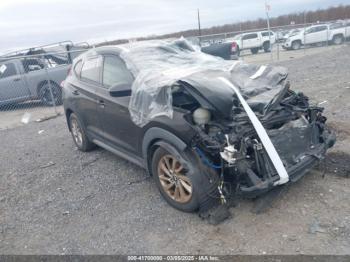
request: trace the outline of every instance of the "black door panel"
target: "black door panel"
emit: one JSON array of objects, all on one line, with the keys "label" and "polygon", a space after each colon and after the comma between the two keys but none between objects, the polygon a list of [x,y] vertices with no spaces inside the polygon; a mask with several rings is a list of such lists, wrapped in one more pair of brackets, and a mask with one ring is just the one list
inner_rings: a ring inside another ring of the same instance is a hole
[{"label": "black door panel", "polygon": [[103,136],[108,142],[129,152],[138,155],[138,152],[136,152],[137,145],[138,145],[141,132],[141,129],[132,122],[129,112],[128,107],[130,97],[125,96],[123,97],[112,97],[107,89],[103,88],[99,88],[97,91],[98,97],[98,115],[101,115],[100,119],[103,129]]},{"label": "black door panel", "polygon": [[96,95],[96,86],[91,85],[83,84],[83,88],[79,86],[82,85],[78,83],[75,85],[70,85],[70,91],[74,98],[73,102],[76,113],[81,120],[84,124],[87,132],[96,135],[101,132],[101,125],[98,117],[96,113],[97,111],[97,105],[96,101],[98,97]]}]

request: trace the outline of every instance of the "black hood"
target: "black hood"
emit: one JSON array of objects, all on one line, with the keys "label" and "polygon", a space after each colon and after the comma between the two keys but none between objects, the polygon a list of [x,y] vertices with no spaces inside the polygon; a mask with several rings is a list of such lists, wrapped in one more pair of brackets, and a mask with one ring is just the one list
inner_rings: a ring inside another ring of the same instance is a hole
[{"label": "black hood", "polygon": [[[209,106],[218,111],[222,116],[226,117],[230,115],[236,99],[234,91],[228,86],[218,79],[219,77],[223,77],[229,80],[240,89],[243,96],[251,107],[256,113],[265,114],[267,109],[271,107],[277,99],[281,93],[284,93],[285,87],[285,80],[287,76],[287,70],[282,67],[273,67],[269,66],[263,67],[255,65],[250,65],[239,63],[233,67],[230,71],[216,70],[207,70],[195,73],[181,80],[185,82],[188,89],[198,100],[198,95],[201,96],[198,101],[205,106]],[[261,75],[254,77],[254,76],[260,69]]]}]

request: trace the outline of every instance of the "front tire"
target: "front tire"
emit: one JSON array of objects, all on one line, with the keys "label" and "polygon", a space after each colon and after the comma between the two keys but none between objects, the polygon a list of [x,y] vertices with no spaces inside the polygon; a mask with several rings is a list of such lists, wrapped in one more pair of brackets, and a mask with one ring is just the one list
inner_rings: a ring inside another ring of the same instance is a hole
[{"label": "front tire", "polygon": [[88,138],[85,131],[83,126],[79,118],[73,113],[71,113],[69,117],[69,125],[72,136],[75,144],[80,151],[86,152],[91,150],[95,148],[96,147]]},{"label": "front tire", "polygon": [[291,47],[292,50],[299,50],[301,47],[301,42],[299,41],[293,41]]},{"label": "front tire", "polygon": [[159,146],[154,152],[152,158],[152,174],[155,180],[157,186],[161,194],[164,198],[172,207],[185,212],[193,212],[199,209],[202,203],[208,203],[211,201],[216,201],[216,198],[211,199],[211,192],[216,191],[218,178],[217,174],[210,174],[213,178],[210,182],[204,174],[205,171],[200,172],[197,161],[187,153],[183,152],[180,154],[175,148],[171,147],[172,151]]},{"label": "front tire", "polygon": [[264,42],[263,45],[263,49],[265,53],[270,52],[271,51],[271,47],[270,42]]}]

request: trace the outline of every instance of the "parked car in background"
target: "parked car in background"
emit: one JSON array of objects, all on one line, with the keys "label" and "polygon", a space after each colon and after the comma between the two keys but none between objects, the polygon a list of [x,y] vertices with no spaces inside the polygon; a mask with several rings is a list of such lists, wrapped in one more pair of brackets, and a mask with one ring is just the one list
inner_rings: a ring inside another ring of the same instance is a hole
[{"label": "parked car in background", "polygon": [[226,39],[226,43],[227,42],[231,43],[233,47],[237,49],[237,53],[239,54],[241,50],[250,50],[252,54],[256,54],[259,50],[263,50],[266,52],[270,52],[271,48],[271,45],[275,43],[276,42],[276,38],[275,34],[271,31],[270,32],[270,37],[268,31],[263,31],[259,32],[253,32],[236,35],[235,37]]},{"label": "parked car in background", "polygon": [[297,34],[302,30],[304,29],[300,28],[296,28],[294,29],[288,30],[284,35],[281,40],[282,43],[286,42],[287,39],[291,36],[293,36]]},{"label": "parked car in background", "polygon": [[222,43],[214,43],[209,45],[205,45],[201,47],[201,51],[203,52],[211,55],[220,57],[226,60],[235,59],[237,59],[238,55],[239,55],[237,45],[234,43],[220,42]]},{"label": "parked car in background", "polygon": [[36,58],[23,58],[21,59],[13,59],[2,61],[0,59],[0,105],[22,102],[35,99],[40,99],[44,105],[48,105],[61,104],[61,89],[59,85],[65,78],[67,75],[68,70],[70,66],[69,64],[58,65],[54,67],[50,67],[44,60]]},{"label": "parked car in background", "polygon": [[308,27],[304,30],[302,29],[295,33],[288,36],[288,37],[282,46],[284,49],[291,50],[297,50],[306,45],[315,45],[325,43],[331,43],[337,45],[342,44],[346,38],[350,37],[350,24],[346,24],[342,22],[336,22],[338,23],[326,24],[321,24],[315,25]]},{"label": "parked car in background", "polygon": [[276,42],[278,42],[279,43],[284,42],[285,38],[285,36],[291,31],[287,30],[279,30],[274,32],[276,37],[275,36]]},{"label": "parked car in background", "polygon": [[231,43],[224,42],[224,39],[200,39],[197,37],[188,37],[190,38],[185,38],[189,41],[194,45],[199,46],[202,52],[206,53],[211,55],[220,57],[226,60],[237,59],[238,56],[237,51],[238,51],[236,47]]},{"label": "parked car in background", "polygon": [[6,54],[0,57],[0,105],[10,104],[39,99],[46,105],[57,105],[62,104],[60,83],[66,78],[69,69],[74,58],[89,48],[87,45],[75,45],[70,41],[66,41],[58,43],[32,48],[17,51]]}]

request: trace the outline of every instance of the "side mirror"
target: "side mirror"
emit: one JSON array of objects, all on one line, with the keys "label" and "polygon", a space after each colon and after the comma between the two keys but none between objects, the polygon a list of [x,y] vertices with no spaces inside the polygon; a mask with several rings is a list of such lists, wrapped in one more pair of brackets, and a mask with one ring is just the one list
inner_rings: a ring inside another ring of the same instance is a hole
[{"label": "side mirror", "polygon": [[118,97],[131,96],[131,85],[130,83],[126,83],[122,82],[124,83],[119,83],[110,87],[109,90],[109,92],[112,97]]}]

